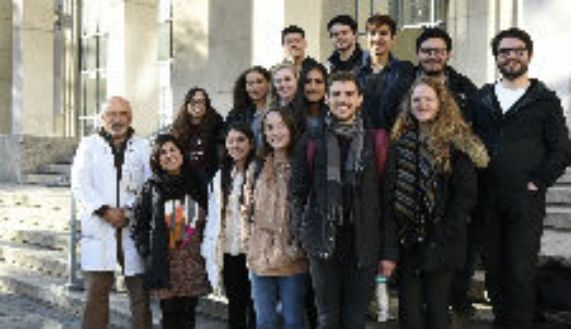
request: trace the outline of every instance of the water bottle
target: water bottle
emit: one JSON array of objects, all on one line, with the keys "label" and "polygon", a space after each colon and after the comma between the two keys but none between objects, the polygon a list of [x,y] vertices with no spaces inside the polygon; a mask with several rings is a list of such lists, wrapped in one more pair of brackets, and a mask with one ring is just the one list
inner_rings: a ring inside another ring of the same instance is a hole
[{"label": "water bottle", "polygon": [[386,322],[390,320],[389,307],[389,298],[387,282],[387,278],[381,275],[376,275],[376,295],[378,308],[377,317],[377,322]]}]

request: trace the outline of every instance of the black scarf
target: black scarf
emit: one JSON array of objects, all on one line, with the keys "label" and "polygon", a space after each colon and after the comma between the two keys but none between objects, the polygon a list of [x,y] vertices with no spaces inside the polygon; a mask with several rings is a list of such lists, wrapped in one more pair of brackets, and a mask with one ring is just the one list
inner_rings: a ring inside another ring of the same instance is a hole
[{"label": "black scarf", "polygon": [[438,219],[434,215],[436,199],[437,183],[437,171],[432,156],[425,143],[421,142],[416,131],[407,131],[396,143],[396,170],[394,211],[400,228],[400,235],[401,243],[405,245],[418,244],[425,240],[429,223]]}]

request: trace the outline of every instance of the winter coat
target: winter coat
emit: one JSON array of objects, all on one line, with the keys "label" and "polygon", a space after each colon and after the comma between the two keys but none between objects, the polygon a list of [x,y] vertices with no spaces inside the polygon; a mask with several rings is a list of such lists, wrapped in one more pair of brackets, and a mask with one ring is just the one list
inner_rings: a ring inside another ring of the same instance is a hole
[{"label": "winter coat", "polygon": [[[172,270],[169,255],[169,229],[165,221],[165,202],[169,200],[184,199],[188,195],[199,204],[203,210],[205,206],[205,192],[198,177],[194,176],[178,177],[165,174],[159,175],[155,173],[144,185],[134,205],[134,222],[131,232],[136,248],[145,261],[144,283],[147,289],[172,288],[171,275]],[[176,249],[185,249],[186,253],[176,255],[183,257],[182,261],[190,264],[185,264],[185,275],[189,277],[189,281],[183,284],[192,286],[188,290],[199,295],[209,290],[205,276],[203,260],[200,254],[200,246],[202,239],[204,223],[204,218],[197,214],[198,218],[195,225],[195,230],[187,245],[178,247]]]},{"label": "winter coat", "polygon": [[355,49],[353,53],[346,61],[342,61],[338,52],[336,50],[332,53],[324,64],[330,74],[335,72],[342,71],[350,71],[356,75],[360,66],[363,64],[370,55],[367,51],[363,51],[360,45],[357,42]]},{"label": "winter coat", "polygon": [[177,136],[181,141],[184,146],[185,153],[188,157],[190,167],[198,173],[201,179],[206,183],[210,181],[218,169],[220,160],[224,151],[224,143],[225,126],[224,121],[220,114],[211,108],[207,113],[203,121],[198,125],[190,125],[191,131],[187,131],[185,136]]},{"label": "winter coat", "polygon": [[244,224],[243,237],[247,252],[247,262],[249,270],[261,276],[288,276],[307,272],[308,269],[306,255],[293,235],[293,230],[290,205],[288,194],[288,185],[291,178],[291,172],[289,163],[276,164],[273,155],[268,155],[260,165],[251,165],[247,173],[245,189],[245,202],[251,210],[247,219]]},{"label": "winter coat", "polygon": [[[290,190],[295,234],[305,250],[310,256],[325,259],[334,257],[338,224],[326,217],[327,163],[326,136],[323,130],[318,132],[305,134],[297,144],[293,162]],[[396,260],[398,255],[396,237],[396,227],[382,221],[382,214],[380,188],[381,179],[377,173],[376,158],[373,140],[366,133],[363,149],[361,171],[357,173],[357,182],[352,201],[355,232],[355,248],[359,266],[369,266],[382,259],[387,260]],[[308,157],[307,146],[311,139],[315,145],[315,153],[312,165]]]},{"label": "winter coat", "polygon": [[[419,269],[429,272],[461,268],[465,261],[466,221],[476,202],[477,194],[477,177],[474,164],[466,154],[457,150],[451,150],[451,173],[438,173],[434,214],[434,218],[428,220],[427,236],[424,241],[415,246],[418,250],[416,262]],[[395,193],[395,182],[397,175],[396,156],[395,146],[393,145],[389,154],[386,174],[383,189],[383,199],[384,221],[394,223],[399,229],[399,233],[404,227],[394,215]],[[401,248],[405,248],[400,239]]]},{"label": "winter coat", "polygon": [[[94,213],[103,206],[131,208],[135,200],[136,195],[146,179],[150,176],[149,157],[149,146],[146,140],[136,137],[132,137],[127,141],[124,162],[122,168],[122,177],[118,187],[119,195],[119,205],[117,205],[117,171],[115,167],[112,149],[108,142],[99,135],[95,134],[82,139],[79,145],[73,162],[71,174],[71,187],[73,195],[78,204],[79,216],[81,223],[81,265],[83,271],[114,271],[117,266],[117,252],[116,229],[99,216]],[[138,254],[129,233],[129,227],[123,227],[121,237],[125,264],[124,269],[125,275],[130,276],[142,273],[144,268],[142,260]]]},{"label": "winter coat", "polygon": [[494,84],[487,84],[477,92],[473,100],[474,129],[486,145],[491,161],[487,169],[482,172],[481,181],[481,197],[483,205],[493,203],[496,199],[511,196],[525,196],[529,194],[527,187],[528,182],[534,183],[539,189],[536,194],[540,200],[540,206],[544,212],[545,190],[553,184],[571,162],[571,149],[568,130],[559,98],[540,81],[533,79],[524,95],[504,114],[501,109],[494,91]]},{"label": "winter coat", "polygon": [[363,93],[363,103],[361,109],[366,128],[379,128],[386,129],[390,131],[400,111],[400,106],[405,95],[409,89],[414,79],[414,66],[409,61],[402,61],[397,59],[391,55],[388,63],[384,69],[378,73],[373,73],[371,66],[371,60],[369,56],[357,70],[357,76],[360,87]]}]

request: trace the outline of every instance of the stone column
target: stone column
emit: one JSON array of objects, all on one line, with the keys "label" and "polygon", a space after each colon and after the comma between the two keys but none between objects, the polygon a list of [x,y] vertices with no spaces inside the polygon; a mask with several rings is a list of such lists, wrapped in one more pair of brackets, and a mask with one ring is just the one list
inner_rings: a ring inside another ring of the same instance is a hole
[{"label": "stone column", "polygon": [[[232,107],[232,91],[234,83],[240,73],[254,63],[253,58],[256,52],[253,39],[253,30],[255,25],[252,0],[235,0],[231,1],[221,0],[199,0],[190,2],[185,0],[172,0],[173,16],[173,50],[172,77],[174,112],[178,109],[186,92],[193,86],[199,86],[205,88],[211,97],[213,106],[224,116]],[[266,47],[269,45],[258,45],[258,47]]]},{"label": "stone column", "polygon": [[1,1],[0,4],[0,135],[10,133],[12,128],[11,123],[12,117],[11,113],[12,83],[12,1]]},{"label": "stone column", "polygon": [[56,114],[53,107],[53,88],[54,84],[53,59],[54,40],[53,38],[54,6],[53,0],[48,1],[42,0],[13,0],[12,59],[12,121],[11,134],[27,134],[39,136],[54,136],[56,132],[54,123]]}]

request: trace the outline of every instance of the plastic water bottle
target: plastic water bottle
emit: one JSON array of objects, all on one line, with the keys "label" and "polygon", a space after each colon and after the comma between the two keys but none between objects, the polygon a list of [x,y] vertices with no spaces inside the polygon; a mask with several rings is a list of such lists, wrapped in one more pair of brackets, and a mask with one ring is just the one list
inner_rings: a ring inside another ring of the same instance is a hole
[{"label": "plastic water bottle", "polygon": [[391,318],[389,312],[389,297],[387,283],[387,278],[381,275],[376,275],[376,295],[378,308],[377,317],[377,322],[388,322]]}]

